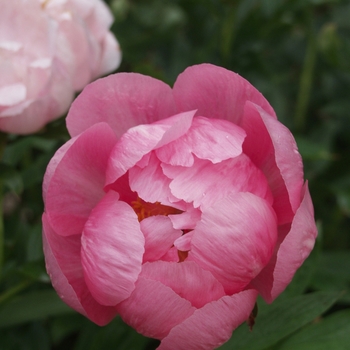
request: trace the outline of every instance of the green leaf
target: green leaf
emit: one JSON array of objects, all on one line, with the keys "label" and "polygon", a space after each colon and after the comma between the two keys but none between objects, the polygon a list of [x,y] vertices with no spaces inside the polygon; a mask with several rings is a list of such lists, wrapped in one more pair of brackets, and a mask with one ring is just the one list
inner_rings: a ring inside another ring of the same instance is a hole
[{"label": "green leaf", "polygon": [[340,292],[334,293],[316,292],[288,299],[277,300],[269,306],[259,304],[259,313],[252,331],[250,332],[246,324],[241,325],[233,334],[232,338],[219,349],[224,350],[252,350],[263,350],[275,344],[310,322],[323,313],[333,305],[340,296]]},{"label": "green leaf", "polygon": [[60,300],[55,291],[51,290],[42,290],[18,296],[0,307],[0,328],[12,326],[35,320],[43,319],[48,317],[72,312],[74,311]]},{"label": "green leaf", "polygon": [[339,311],[312,324],[307,326],[286,340],[277,350],[331,350],[348,350],[350,342],[350,309],[347,310]]}]

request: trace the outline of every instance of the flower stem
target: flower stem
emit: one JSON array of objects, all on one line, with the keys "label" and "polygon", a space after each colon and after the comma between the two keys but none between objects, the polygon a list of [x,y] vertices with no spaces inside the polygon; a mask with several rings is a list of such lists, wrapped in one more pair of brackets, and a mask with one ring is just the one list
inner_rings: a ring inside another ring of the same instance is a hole
[{"label": "flower stem", "polygon": [[299,88],[296,105],[295,118],[295,126],[298,131],[303,131],[305,124],[306,115],[310,99],[311,93],[312,83],[315,66],[317,50],[317,44],[315,32],[313,28],[312,19],[312,15],[309,11],[307,18],[308,17],[307,39],[307,47],[302,71],[301,75]]},{"label": "flower stem", "polygon": [[[2,269],[4,261],[4,231],[3,212],[3,189],[4,191],[3,180],[3,179],[0,173],[0,175],[0,278],[1,280],[2,273]],[[3,154],[5,147],[7,138],[7,134],[3,133],[0,132],[0,159],[2,159]]]}]

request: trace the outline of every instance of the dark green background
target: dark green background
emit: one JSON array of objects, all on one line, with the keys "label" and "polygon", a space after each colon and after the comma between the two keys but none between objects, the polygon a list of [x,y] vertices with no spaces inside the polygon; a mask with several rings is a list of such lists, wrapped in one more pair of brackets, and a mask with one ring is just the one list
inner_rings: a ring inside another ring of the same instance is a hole
[{"label": "dark green background", "polygon": [[[309,181],[319,232],[316,247],[287,290],[271,306],[259,301],[258,316],[252,333],[244,323],[221,349],[274,350],[345,350],[350,348],[350,218],[350,0],[245,0],[241,1],[217,0],[107,0],[116,19],[112,29],[119,41],[123,52],[123,61],[118,71],[133,71],[154,76],[172,85],[177,77],[187,66],[204,62],[216,64],[237,72],[247,79],[263,93],[275,109],[280,120],[291,129],[297,140],[305,165],[305,176]],[[63,117],[34,135],[23,137],[8,135],[0,166],[3,194],[4,237],[0,239],[0,350],[6,350],[155,349],[157,342],[140,336],[117,318],[108,326],[100,328],[68,308],[58,299],[46,275],[41,244],[41,216],[43,209],[41,185],[46,166],[56,149],[68,139]]]}]

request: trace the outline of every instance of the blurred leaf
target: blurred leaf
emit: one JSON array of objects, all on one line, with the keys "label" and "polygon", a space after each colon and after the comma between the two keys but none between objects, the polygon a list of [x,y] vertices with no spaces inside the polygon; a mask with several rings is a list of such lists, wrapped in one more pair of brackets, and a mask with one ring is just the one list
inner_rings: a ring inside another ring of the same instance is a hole
[{"label": "blurred leaf", "polygon": [[0,328],[12,326],[35,320],[44,319],[48,317],[73,312],[75,312],[60,300],[55,291],[51,290],[44,290],[42,291],[37,291],[15,297],[7,303],[0,306]]},{"label": "blurred leaf", "polygon": [[304,160],[323,160],[328,161],[334,159],[334,155],[330,153],[328,145],[323,142],[316,142],[309,139],[308,138],[299,136],[299,137],[295,136],[296,139],[299,151],[301,154]]},{"label": "blurred leaf", "polygon": [[[57,346],[62,343],[66,343],[67,339],[71,342],[71,337],[81,331],[81,329],[85,328],[90,321],[82,315],[78,313],[71,313],[73,314],[68,314],[56,316],[51,320],[50,331],[50,335],[54,344]],[[74,348],[70,345],[70,349]]]},{"label": "blurred leaf", "polygon": [[1,350],[51,350],[49,335],[47,333],[44,325],[40,323],[36,322],[19,329],[8,330],[0,329]]},{"label": "blurred leaf", "polygon": [[350,217],[350,177],[346,177],[341,179],[337,179],[336,183],[332,184],[331,188],[336,196],[339,207],[343,212],[343,213],[349,217]]},{"label": "blurred leaf", "polygon": [[325,24],[321,29],[319,34],[318,41],[319,47],[324,56],[328,61],[330,63],[336,66],[339,62],[339,51],[341,44],[340,39],[337,33],[337,28],[335,24],[330,22]]},{"label": "blurred leaf", "polygon": [[303,350],[348,350],[350,343],[350,309],[337,312],[331,315],[316,321],[312,324],[308,325],[298,332],[294,334],[284,342],[282,344],[277,350],[296,350],[294,349]]},{"label": "blurred leaf", "polygon": [[345,251],[323,252],[319,260],[318,267],[312,279],[311,284],[312,288],[319,290],[337,291],[347,291],[346,295],[342,296],[342,300],[348,301],[350,304],[350,275],[349,271],[350,263],[350,251]]},{"label": "blurred leaf", "polygon": [[118,346],[118,350],[138,350],[145,349],[145,347],[151,340],[139,334],[133,329],[123,322],[120,317],[116,317],[113,321],[106,326],[101,328],[91,323],[87,326],[81,334],[77,344],[74,350],[89,350],[112,349]]},{"label": "blurred leaf", "polygon": [[48,152],[52,150],[55,146],[58,141],[50,139],[45,139],[40,137],[34,136],[28,136],[30,137],[21,138],[12,142],[12,143],[8,144],[5,150],[3,157],[3,161],[8,164],[15,165],[19,164],[23,160],[30,150],[39,150],[44,152]]},{"label": "blurred leaf", "polygon": [[7,164],[3,163],[0,163],[0,178],[3,182],[5,186],[6,187],[11,191],[12,191],[17,194],[21,193],[23,189],[23,185],[21,177],[17,171],[11,166]]},{"label": "blurred leaf", "polygon": [[21,275],[34,281],[37,281],[47,283],[51,280],[50,279],[46,272],[45,267],[42,260],[35,262],[33,261],[26,264],[20,267],[18,271]]},{"label": "blurred leaf", "polygon": [[331,307],[337,300],[340,296],[340,292],[334,293],[317,292],[288,299],[277,300],[272,305],[263,307],[259,306],[259,312],[253,330],[250,332],[246,324],[241,325],[238,329],[234,331],[233,335],[229,341],[220,348],[222,350],[252,350],[262,350],[277,343],[279,341],[299,329],[319,316]]}]

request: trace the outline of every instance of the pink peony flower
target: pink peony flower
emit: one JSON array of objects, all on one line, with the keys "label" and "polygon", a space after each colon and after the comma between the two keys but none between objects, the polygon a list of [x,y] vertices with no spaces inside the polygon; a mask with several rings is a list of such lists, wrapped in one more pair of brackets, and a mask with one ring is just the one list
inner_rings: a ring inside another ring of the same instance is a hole
[{"label": "pink peony flower", "polygon": [[13,133],[24,134],[35,132],[50,121],[57,118],[67,111],[72,100],[75,92],[80,90],[92,80],[117,68],[120,62],[121,56],[119,46],[115,38],[108,30],[113,20],[112,16],[108,8],[102,0],[0,0],[0,130]]},{"label": "pink peony flower", "polygon": [[43,185],[45,212],[43,216],[43,236],[47,268],[54,286],[60,296],[67,304],[99,325],[107,324],[116,314],[143,335],[162,340],[159,349],[213,349],[227,341],[234,329],[249,317],[259,292],[267,302],[271,302],[284,290],[312,249],[317,235],[312,204],[307,185],[303,179],[302,161],[291,133],[276,118],[274,111],[262,95],[239,75],[219,67],[204,64],[189,68],[178,77],[173,89],[156,79],[132,73],[115,74],[88,85],[72,105],[67,118],[67,125],[72,139],[59,149],[48,166]]}]

